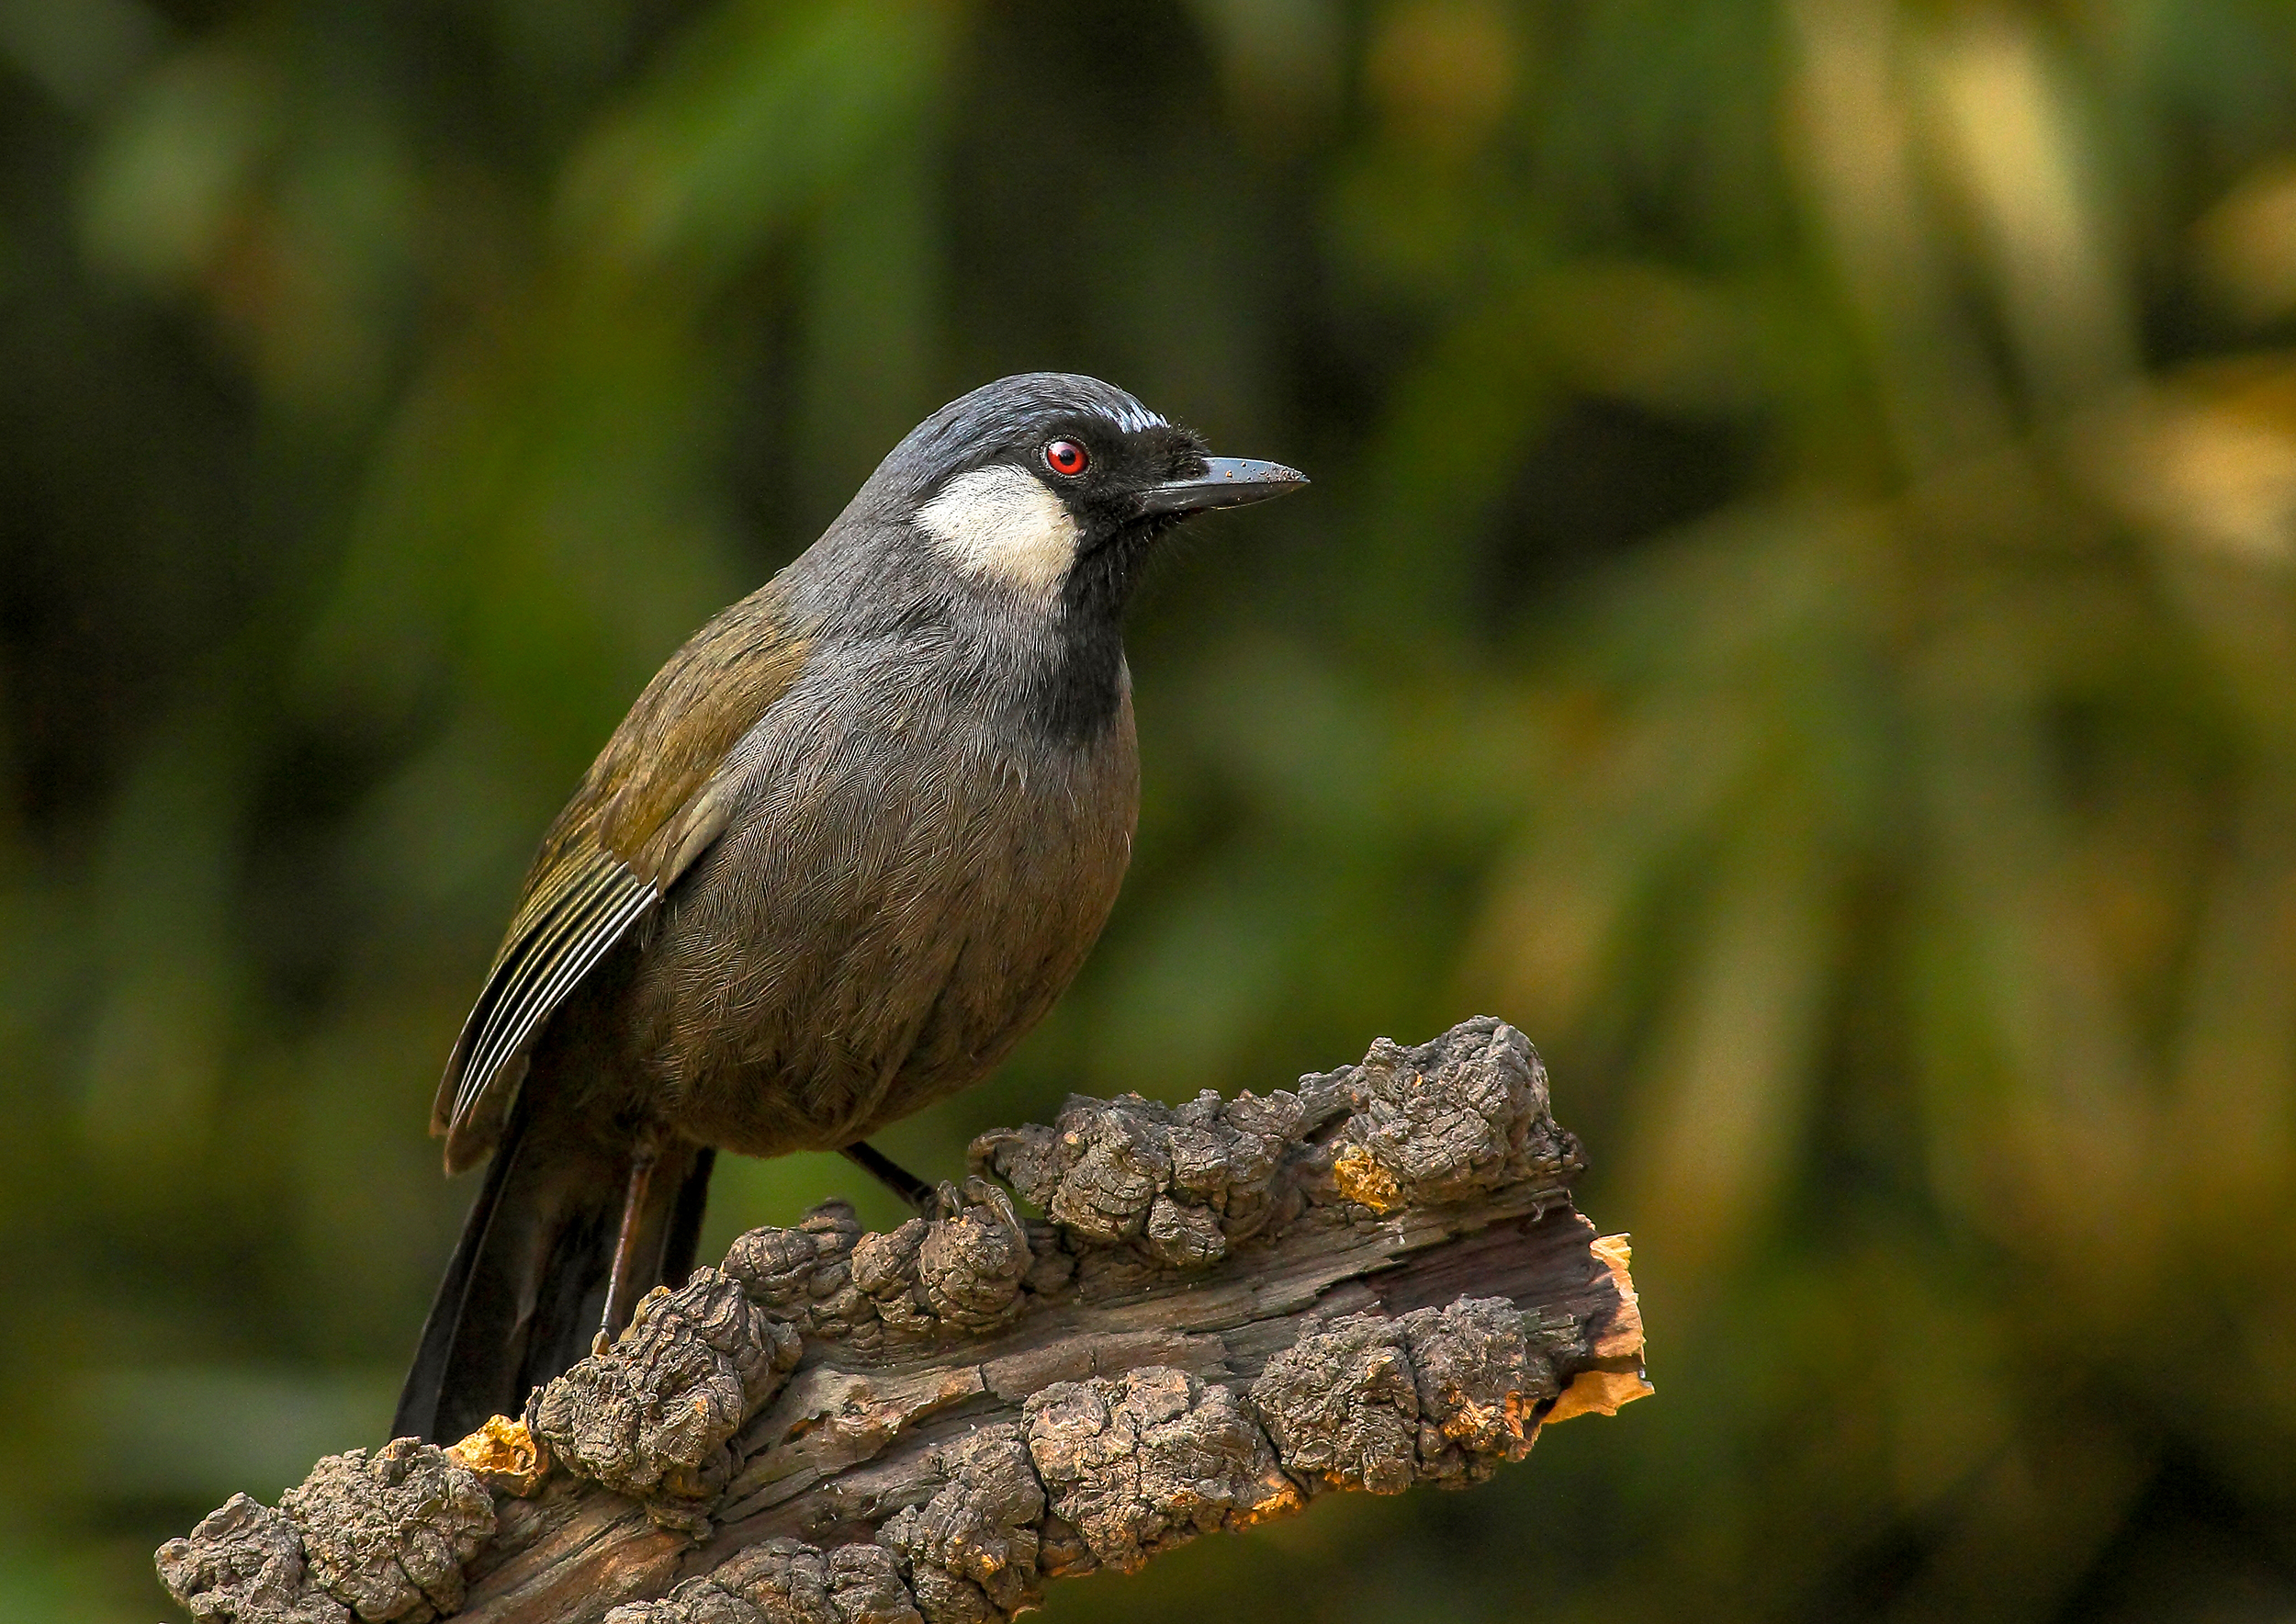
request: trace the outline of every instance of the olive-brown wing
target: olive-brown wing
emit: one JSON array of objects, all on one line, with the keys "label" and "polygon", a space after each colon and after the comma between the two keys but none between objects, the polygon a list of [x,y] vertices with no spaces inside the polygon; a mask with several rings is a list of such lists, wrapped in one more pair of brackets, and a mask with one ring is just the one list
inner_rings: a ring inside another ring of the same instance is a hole
[{"label": "olive-brown wing", "polygon": [[805,661],[804,642],[788,635],[771,585],[721,614],[675,654],[633,706],[546,836],[508,930],[451,1055],[434,1102],[432,1131],[445,1137],[449,1171],[469,1167],[490,1152],[523,1070],[523,1057],[552,1012],[722,832],[737,788],[734,747],[796,679]]}]

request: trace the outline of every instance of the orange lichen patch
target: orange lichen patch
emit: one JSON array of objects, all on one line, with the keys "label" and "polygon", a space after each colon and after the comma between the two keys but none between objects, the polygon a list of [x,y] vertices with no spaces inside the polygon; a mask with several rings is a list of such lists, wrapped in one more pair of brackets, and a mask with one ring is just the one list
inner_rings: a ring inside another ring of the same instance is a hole
[{"label": "orange lichen patch", "polygon": [[1334,1161],[1334,1178],[1342,1195],[1376,1212],[1383,1213],[1397,1204],[1401,1191],[1395,1179],[1378,1164],[1367,1146],[1352,1145]]},{"label": "orange lichen patch", "polygon": [[1548,1425],[1585,1414],[1615,1415],[1622,1405],[1650,1394],[1656,1391],[1640,1371],[1596,1370],[1581,1371],[1559,1395],[1545,1420]]},{"label": "orange lichen patch", "polygon": [[1442,1435],[1455,1441],[1489,1438],[1498,1432],[1516,1444],[1527,1445],[1525,1424],[1527,1408],[1522,1393],[1508,1393],[1498,1405],[1480,1405],[1460,1400],[1454,1415],[1440,1426]]},{"label": "orange lichen patch", "polygon": [[1593,1351],[1598,1358],[1610,1359],[1641,1356],[1644,1350],[1644,1330],[1639,1313],[1638,1299],[1629,1274],[1631,1250],[1627,1235],[1602,1236],[1591,1244],[1590,1250],[1608,1269],[1619,1299],[1619,1308],[1594,1341]]},{"label": "orange lichen patch", "polygon": [[545,1451],[523,1422],[497,1415],[445,1451],[449,1457],[473,1472],[490,1487],[524,1498],[536,1492],[550,1467]]},{"label": "orange lichen patch", "polygon": [[1295,1514],[1304,1506],[1305,1501],[1299,1489],[1289,1481],[1279,1479],[1266,1496],[1233,1511],[1228,1517],[1226,1526],[1232,1529],[1243,1529]]}]

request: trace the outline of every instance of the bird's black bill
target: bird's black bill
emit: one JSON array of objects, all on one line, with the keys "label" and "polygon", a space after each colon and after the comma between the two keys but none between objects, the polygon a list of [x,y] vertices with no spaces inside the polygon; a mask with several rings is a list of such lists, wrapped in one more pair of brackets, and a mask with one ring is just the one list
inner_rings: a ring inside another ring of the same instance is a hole
[{"label": "bird's black bill", "polygon": [[1143,513],[1182,513],[1248,504],[1277,496],[1304,486],[1310,481],[1300,472],[1274,462],[1245,458],[1210,457],[1202,475],[1150,487],[1141,494]]}]

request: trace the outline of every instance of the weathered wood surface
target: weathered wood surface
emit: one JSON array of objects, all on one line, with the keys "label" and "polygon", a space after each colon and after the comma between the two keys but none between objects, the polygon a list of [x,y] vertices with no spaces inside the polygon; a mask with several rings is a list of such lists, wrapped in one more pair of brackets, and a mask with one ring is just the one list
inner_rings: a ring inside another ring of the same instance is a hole
[{"label": "weathered wood surface", "polygon": [[[537,1393],[522,1423],[446,1450],[333,1457],[275,1514],[242,1498],[160,1554],[163,1578],[196,1614],[260,1624],[456,1617],[498,1624],[614,1619],[614,1624],[974,1624],[1032,1604],[1044,1579],[1140,1563],[1201,1533],[1291,1513],[1325,1490],[1469,1484],[1526,1451],[1541,1425],[1642,1395],[1642,1332],[1622,1237],[1602,1237],[1569,1201],[1580,1151],[1550,1116],[1544,1071],[1519,1032],[1482,1018],[1415,1049],[1377,1044],[1365,1061],[1269,1096],[1165,1106],[1073,1100],[1054,1124],[983,1136],[964,1191],[944,1188],[944,1218],[865,1237],[837,1202],[791,1230],[756,1230],[678,1293],[657,1293],[620,1344]],[[404,1477],[464,1520],[380,1511],[364,1483]],[[467,1514],[474,1480],[493,1489],[492,1526],[476,1544]],[[994,1179],[1049,1214],[1025,1223]]]}]

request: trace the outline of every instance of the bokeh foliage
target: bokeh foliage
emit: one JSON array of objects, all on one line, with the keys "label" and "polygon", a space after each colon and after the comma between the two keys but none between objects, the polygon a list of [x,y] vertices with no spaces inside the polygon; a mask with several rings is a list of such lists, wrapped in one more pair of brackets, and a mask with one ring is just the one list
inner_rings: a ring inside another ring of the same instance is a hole
[{"label": "bokeh foliage", "polygon": [[[1126,7],[923,0],[0,0],[0,1033],[10,1127],[0,1138],[0,1615],[114,1621],[153,1616],[148,1549],[235,1488],[272,1497],[319,1452],[374,1439],[463,1202],[420,1132],[432,1082],[540,827],[644,678],[690,628],[803,546],[908,423],[976,381],[1035,366],[1102,373],[1243,452],[1308,468],[1311,495],[1201,529],[1135,616],[1148,803],[1126,898],[1084,982],[1002,1078],[891,1136],[904,1160],[948,1169],[969,1133],[1085,1090],[1263,1087],[1488,1009],[1532,1032],[1593,1160],[1589,1211],[1635,1233],[1660,1399],[1545,1438],[1533,1463],[1469,1495],[1353,1503],[1052,1595],[1052,1617],[2248,1618],[2296,1607],[2296,10],[2280,0],[1217,0]],[[850,1186],[834,1162],[799,1157],[720,1172],[716,1236]]]}]

